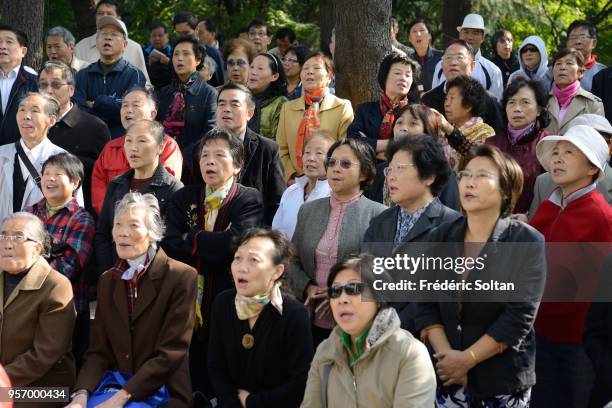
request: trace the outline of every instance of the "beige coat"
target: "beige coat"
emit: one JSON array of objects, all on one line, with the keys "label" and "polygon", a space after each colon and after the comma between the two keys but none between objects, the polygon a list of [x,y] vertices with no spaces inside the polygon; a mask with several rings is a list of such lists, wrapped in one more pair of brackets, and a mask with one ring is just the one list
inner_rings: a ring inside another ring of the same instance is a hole
[{"label": "beige coat", "polygon": [[580,115],[588,113],[597,114],[604,116],[604,108],[600,98],[581,88],[580,88],[562,119],[563,120],[559,120],[559,105],[555,96],[551,93],[548,100],[547,107],[551,117],[551,124],[545,129],[555,135],[564,135],[569,128],[568,126],[572,119]]},{"label": "beige coat", "polygon": [[[302,175],[302,169],[297,165],[296,145],[298,129],[303,117],[305,110],[304,96],[284,103],[282,107],[276,136],[276,140],[279,146],[280,156],[284,166],[285,176],[285,181],[289,180],[293,174],[297,176]],[[335,139],[345,137],[349,126],[352,122],[354,117],[352,106],[349,100],[345,100],[328,93],[322,101],[320,105],[320,130],[328,132],[331,137]]]},{"label": "beige coat", "polygon": [[328,338],[318,347],[310,369],[303,402],[300,408],[313,408],[324,407],[322,393],[322,376],[325,365],[331,364],[327,385],[327,407],[334,408],[400,408],[433,408],[435,398],[436,380],[432,363],[425,345],[415,338],[407,331],[400,328],[400,320],[393,308],[387,308],[379,312],[372,325],[367,340],[370,346],[353,366],[353,373],[349,368],[346,352],[340,338],[341,329],[338,325]]}]

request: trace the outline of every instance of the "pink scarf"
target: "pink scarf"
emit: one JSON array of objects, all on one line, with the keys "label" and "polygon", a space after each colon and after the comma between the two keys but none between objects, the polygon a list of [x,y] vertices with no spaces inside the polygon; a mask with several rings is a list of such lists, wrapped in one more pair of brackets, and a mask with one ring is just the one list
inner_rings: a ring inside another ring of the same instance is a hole
[{"label": "pink scarf", "polygon": [[510,141],[514,145],[519,141],[525,136],[532,132],[536,124],[535,121],[525,127],[521,128],[517,128],[513,127],[509,122],[507,128],[507,134]]},{"label": "pink scarf", "polygon": [[580,82],[577,80],[571,84],[562,89],[558,87],[556,83],[553,82],[552,93],[556,98],[558,102],[560,110],[565,111],[569,106],[573,100],[577,93],[580,88]]}]

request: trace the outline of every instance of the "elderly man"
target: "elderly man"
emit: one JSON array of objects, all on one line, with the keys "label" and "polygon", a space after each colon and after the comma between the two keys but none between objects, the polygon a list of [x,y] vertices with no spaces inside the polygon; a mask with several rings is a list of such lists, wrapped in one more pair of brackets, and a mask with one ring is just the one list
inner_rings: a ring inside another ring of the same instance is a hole
[{"label": "elderly man", "polygon": [[46,42],[46,50],[49,60],[55,62],[61,62],[71,67],[76,72],[88,66],[89,62],[79,59],[74,55],[75,39],[72,33],[67,29],[61,26],[52,27],[47,33]]},{"label": "elderly man", "polygon": [[[451,80],[461,75],[465,75],[469,76],[473,71],[475,64],[475,55],[474,50],[466,41],[460,40],[455,40],[449,44],[442,57],[442,71],[447,79]],[[496,132],[500,132],[505,129],[502,113],[502,109],[495,97],[488,93],[485,96],[485,112],[483,116],[483,121],[495,129]],[[422,103],[444,114],[444,104],[447,90],[445,81],[422,96]]]},{"label": "elderly man", "polygon": [[135,86],[143,87],[145,83],[144,73],[123,58],[124,51],[127,44],[127,30],[125,25],[122,21],[110,16],[106,16],[97,20],[97,26],[98,30],[96,42],[100,55],[99,61],[92,64],[77,73],[74,100],[83,109],[101,118],[108,126],[113,138],[121,135],[123,131],[120,118],[121,97],[128,90]]},{"label": "elderly man", "polygon": [[217,27],[215,23],[212,19],[207,18],[200,21],[197,26],[197,34],[200,41],[207,46],[212,47],[218,50],[219,48],[219,42],[217,39]]},{"label": "elderly man", "polygon": [[[0,218],[1,219],[12,213],[17,212],[38,202],[43,196],[40,185],[42,164],[46,161],[49,156],[66,151],[51,142],[47,137],[49,129],[55,124],[59,115],[59,104],[56,99],[50,96],[38,93],[29,93],[20,101],[17,117],[17,122],[21,138],[17,142],[6,145],[0,147],[0,168],[2,172],[0,176]],[[83,206],[83,198],[82,189],[79,189],[76,195],[79,205]]]},{"label": "elderly man", "polygon": [[592,81],[594,76],[600,71],[607,67],[603,64],[597,62],[597,56],[592,53],[597,44],[597,30],[593,24],[584,20],[576,20],[570,24],[567,30],[567,39],[566,48],[575,48],[583,54],[585,61],[585,70],[584,74],[580,80],[581,87],[587,91],[591,92],[592,88]]},{"label": "elderly man", "polygon": [[268,51],[268,47],[271,42],[271,38],[268,26],[266,22],[260,19],[256,18],[249,23],[248,28],[248,35],[249,41],[251,41],[256,49],[257,53],[264,53]]},{"label": "elderly man", "polygon": [[[77,43],[74,52],[77,57],[89,63],[94,63],[100,59],[100,53],[97,47],[97,33],[83,39]],[[141,46],[136,42],[127,38],[126,34],[127,45],[125,51],[125,59],[145,74],[147,84],[149,80],[146,69],[146,64],[142,53]],[[118,3],[114,0],[100,0],[96,5],[95,11],[96,17],[96,25],[100,18],[109,16],[121,20],[121,15]]]},{"label": "elderly man", "polygon": [[55,125],[50,128],[48,138],[56,145],[77,156],[84,166],[85,172],[83,183],[83,188],[85,192],[85,206],[88,211],[92,210],[90,193],[91,185],[91,176],[95,160],[98,158],[104,146],[110,139],[110,132],[107,126],[101,119],[84,111],[70,101],[75,91],[75,80],[74,75],[70,67],[63,63],[59,62],[46,62],[39,74],[39,87],[41,92],[46,93],[56,98],[60,105],[59,117]]},{"label": "elderly man", "polygon": [[[92,199],[92,205],[97,215],[101,211],[108,183],[114,178],[126,172],[130,167],[124,152],[125,136],[121,136],[106,144],[95,163],[93,169],[91,193]],[[122,125],[125,130],[134,122],[141,119],[155,120],[157,113],[156,100],[150,92],[143,88],[129,91],[123,98],[120,112]],[[159,160],[168,171],[180,180],[182,171],[183,159],[178,143],[173,139],[166,135],[163,144],[163,150]]]},{"label": "elderly man", "polygon": [[[492,62],[483,56],[480,49],[485,39],[485,29],[483,17],[477,14],[468,14],[464,19],[462,26],[457,27],[460,39],[468,43],[474,49],[476,65],[470,75],[480,82],[484,88],[496,97],[498,101],[501,101],[503,92],[503,77],[500,69]],[[432,88],[434,88],[448,79],[441,69],[441,63],[437,63],[433,77]]]},{"label": "elderly man", "polygon": [[28,42],[26,34],[10,25],[0,25],[0,97],[1,101],[0,108],[0,145],[12,143],[19,139],[19,134],[16,121],[16,116],[18,105],[20,100],[26,93],[38,90],[36,75],[26,70],[22,63],[27,51]]}]

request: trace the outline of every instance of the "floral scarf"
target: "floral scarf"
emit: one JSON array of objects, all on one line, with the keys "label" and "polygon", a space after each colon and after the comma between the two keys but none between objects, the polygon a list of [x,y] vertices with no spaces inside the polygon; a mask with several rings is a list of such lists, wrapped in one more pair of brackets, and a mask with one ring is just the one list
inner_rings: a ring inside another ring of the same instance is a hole
[{"label": "floral scarf", "polygon": [[383,116],[383,119],[380,126],[379,131],[379,139],[383,140],[387,140],[392,136],[393,128],[393,124],[395,120],[398,110],[408,104],[408,97],[406,96],[398,101],[394,102],[383,92],[381,97],[380,104],[380,110]]},{"label": "floral scarf", "polygon": [[211,187],[206,186],[206,193],[204,201],[204,224],[203,226],[205,231],[212,232],[214,229],[215,222],[220,208],[223,202],[227,196],[234,181],[233,176],[222,186],[218,189],[213,191]]},{"label": "floral scarf", "polygon": [[185,125],[185,113],[186,109],[185,98],[187,90],[196,80],[199,74],[196,72],[190,76],[184,84],[178,77],[175,81],[176,90],[174,94],[172,102],[169,109],[169,113],[163,121],[163,125],[166,133],[170,136],[175,139],[182,136]]},{"label": "floral scarf", "polygon": [[304,90],[304,102],[307,107],[304,113],[302,120],[299,125],[298,130],[296,144],[296,155],[298,168],[303,168],[302,155],[303,147],[309,138],[316,134],[320,127],[319,110],[320,104],[327,94],[327,88],[323,87],[313,91]]},{"label": "floral scarf", "polygon": [[275,307],[282,316],[282,310],[283,302],[280,287],[281,283],[276,283],[271,291],[266,292],[250,297],[244,296],[237,293],[235,299],[235,304],[237,315],[240,320],[246,320],[250,318],[258,316],[266,305],[270,303]]}]

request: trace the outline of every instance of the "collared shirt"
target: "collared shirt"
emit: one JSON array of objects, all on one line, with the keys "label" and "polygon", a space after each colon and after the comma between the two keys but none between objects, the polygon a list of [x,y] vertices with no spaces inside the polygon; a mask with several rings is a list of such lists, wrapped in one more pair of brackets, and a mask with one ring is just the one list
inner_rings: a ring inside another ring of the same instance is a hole
[{"label": "collared shirt", "polygon": [[366,350],[367,343],[366,342],[371,326],[366,331],[355,339],[355,352],[353,352],[352,347],[352,343],[351,338],[349,334],[341,330],[340,337],[341,341],[346,350],[347,350],[349,366],[351,370],[355,363],[363,354]]},{"label": "collared shirt", "polygon": [[64,119],[65,116],[73,109],[74,105],[72,102],[68,102],[70,103],[70,106],[68,110],[62,114],[61,115],[58,119],[57,122],[59,122]]},{"label": "collared shirt", "polygon": [[1,96],[2,112],[6,112],[7,107],[9,100],[11,91],[14,84],[17,78],[21,65],[19,65],[10,71],[8,75],[4,75],[4,71],[0,70],[0,92]]},{"label": "collared shirt", "polygon": [[421,216],[434,201],[439,198],[436,197],[425,205],[411,213],[403,208],[400,209],[397,221],[396,235],[394,240],[396,244],[405,242],[405,241],[408,236],[410,231],[418,221]]},{"label": "collared shirt", "polygon": [[[32,164],[36,163],[41,157],[42,153],[44,149],[44,144],[47,139],[46,136],[42,142],[37,145],[31,149],[28,148],[22,139],[20,139],[20,143],[26,155]],[[30,177],[30,173],[27,167],[19,157],[19,159],[21,170],[25,182]]]},{"label": "collared shirt", "polygon": [[563,197],[563,193],[561,188],[556,188],[550,196],[549,200],[563,209],[572,202],[582,197],[587,194],[596,189],[597,183],[593,183],[589,185],[577,190],[566,197]]}]

